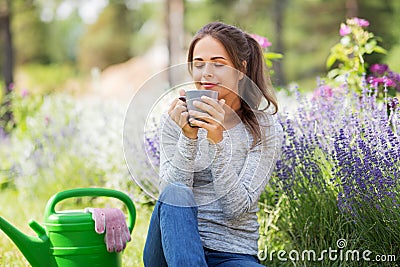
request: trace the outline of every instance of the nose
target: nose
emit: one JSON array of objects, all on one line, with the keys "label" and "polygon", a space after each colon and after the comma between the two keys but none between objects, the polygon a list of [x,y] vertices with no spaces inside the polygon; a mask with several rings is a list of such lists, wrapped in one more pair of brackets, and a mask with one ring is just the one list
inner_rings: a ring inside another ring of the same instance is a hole
[{"label": "nose", "polygon": [[203,77],[212,77],[213,75],[213,64],[209,62],[206,62],[203,70]]}]

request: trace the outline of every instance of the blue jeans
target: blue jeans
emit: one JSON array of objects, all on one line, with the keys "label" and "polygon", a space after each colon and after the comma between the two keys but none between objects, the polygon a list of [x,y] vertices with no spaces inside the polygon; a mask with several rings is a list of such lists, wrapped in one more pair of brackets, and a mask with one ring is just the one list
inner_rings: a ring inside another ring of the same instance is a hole
[{"label": "blue jeans", "polygon": [[162,193],[154,208],[151,218],[146,242],[143,254],[144,267],[190,267],[194,266],[199,267],[228,267],[232,266],[239,267],[252,267],[261,266],[256,257],[249,255],[221,252],[203,248],[199,233],[197,219],[197,208],[192,191],[187,186],[174,184],[166,187]]}]

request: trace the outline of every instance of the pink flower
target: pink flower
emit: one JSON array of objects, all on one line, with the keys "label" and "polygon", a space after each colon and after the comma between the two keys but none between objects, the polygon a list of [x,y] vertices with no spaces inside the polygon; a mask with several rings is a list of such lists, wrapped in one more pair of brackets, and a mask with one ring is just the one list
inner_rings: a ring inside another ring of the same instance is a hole
[{"label": "pink flower", "polygon": [[343,23],[341,23],[340,30],[340,35],[343,36],[344,36],[351,33],[351,29],[350,27]]},{"label": "pink flower", "polygon": [[395,87],[396,85],[396,83],[391,79],[384,77],[369,77],[368,81],[375,86],[378,86],[382,84],[382,85],[386,85],[388,87]]},{"label": "pink flower", "polygon": [[48,126],[50,124],[51,120],[52,119],[48,116],[45,116],[44,121],[45,119],[45,125]]},{"label": "pink flower", "polygon": [[331,98],[333,95],[333,90],[330,86],[326,85],[323,85],[315,89],[315,91],[313,93],[312,100],[316,100],[318,98]]},{"label": "pink flower", "polygon": [[367,20],[355,17],[354,19],[353,17],[354,22],[360,26],[361,27],[368,27],[370,23]]},{"label": "pink flower", "polygon": [[22,89],[21,94],[21,95],[23,98],[28,96],[29,95],[29,91],[26,89]]},{"label": "pink flower", "polygon": [[389,69],[387,64],[374,64],[372,65],[371,65],[369,70],[374,73],[378,74],[379,75],[383,75],[386,71],[390,70]]},{"label": "pink flower", "polygon": [[386,79],[385,83],[386,81],[386,86],[391,87],[395,87],[396,85],[396,83],[391,79]]},{"label": "pink flower", "polygon": [[251,34],[250,36],[254,38],[260,45],[262,48],[266,48],[271,46],[273,44],[265,37],[263,37],[256,34]]}]

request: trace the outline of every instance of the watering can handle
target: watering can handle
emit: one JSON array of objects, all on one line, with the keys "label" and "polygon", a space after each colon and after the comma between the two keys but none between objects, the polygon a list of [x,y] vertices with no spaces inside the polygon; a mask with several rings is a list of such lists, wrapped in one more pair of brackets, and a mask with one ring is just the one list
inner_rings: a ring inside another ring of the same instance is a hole
[{"label": "watering can handle", "polygon": [[127,206],[129,215],[128,218],[128,227],[131,234],[135,223],[136,215],[136,210],[132,200],[129,196],[122,192],[110,189],[102,188],[78,188],[64,191],[57,193],[50,198],[46,206],[45,211],[45,219],[52,214],[56,213],[55,208],[56,204],[63,200],[70,198],[77,197],[97,196],[112,197],[120,200]]}]

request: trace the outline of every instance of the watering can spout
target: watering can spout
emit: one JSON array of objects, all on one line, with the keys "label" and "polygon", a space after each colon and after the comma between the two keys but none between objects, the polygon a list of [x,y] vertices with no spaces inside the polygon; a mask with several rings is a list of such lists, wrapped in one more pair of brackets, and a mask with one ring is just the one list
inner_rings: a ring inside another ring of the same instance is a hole
[{"label": "watering can spout", "polygon": [[31,221],[29,224],[32,229],[38,234],[38,237],[34,237],[26,235],[0,216],[0,228],[14,243],[22,253],[30,264],[34,267],[55,266],[53,263],[55,261],[51,257],[49,252],[50,248],[50,241],[48,237],[44,228],[35,221]]}]

